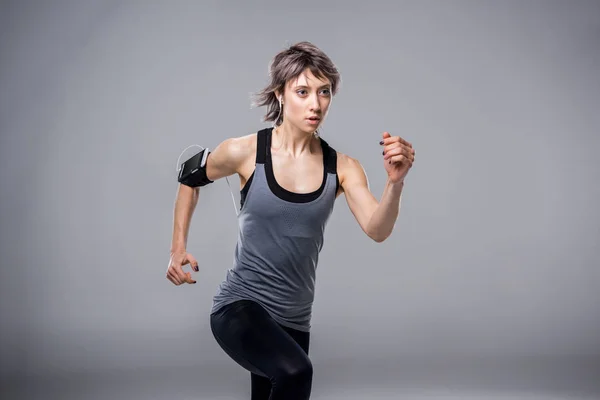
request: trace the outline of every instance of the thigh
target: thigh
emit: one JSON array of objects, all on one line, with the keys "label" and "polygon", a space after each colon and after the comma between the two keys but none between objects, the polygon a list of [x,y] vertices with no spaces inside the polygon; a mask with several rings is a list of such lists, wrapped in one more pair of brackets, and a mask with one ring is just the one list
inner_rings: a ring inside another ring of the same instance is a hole
[{"label": "thigh", "polygon": [[303,350],[307,355],[309,354],[310,338],[310,333],[308,332],[301,331],[287,327],[281,326],[294,340]]},{"label": "thigh", "polygon": [[[251,372],[251,400],[268,400],[271,393],[272,385],[269,378]],[[280,325],[300,346],[307,355],[309,354],[310,333],[300,331],[286,327]]]},{"label": "thigh", "polygon": [[260,304],[249,300],[240,300],[226,306],[217,312],[211,315],[211,328],[217,342],[226,353],[243,368],[257,375],[271,379],[276,376],[298,366],[310,364],[308,357],[308,334],[303,335],[299,332],[295,335],[303,345],[298,344],[294,337],[275,321]]}]

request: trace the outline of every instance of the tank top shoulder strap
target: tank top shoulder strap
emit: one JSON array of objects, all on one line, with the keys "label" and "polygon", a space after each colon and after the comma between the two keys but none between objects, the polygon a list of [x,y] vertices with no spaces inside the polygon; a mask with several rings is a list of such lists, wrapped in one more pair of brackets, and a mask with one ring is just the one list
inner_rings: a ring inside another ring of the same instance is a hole
[{"label": "tank top shoulder strap", "polygon": [[335,149],[330,146],[326,141],[320,138],[322,147],[324,153],[324,157],[325,169],[326,173],[335,174],[335,184],[336,182],[335,190],[336,194],[338,191],[340,186],[340,182],[339,177],[337,173],[337,153]]},{"label": "tank top shoulder strap", "polygon": [[321,142],[322,149],[324,153],[324,158],[326,173],[337,174],[337,154],[336,150],[329,146],[329,145],[324,139],[320,138]]},{"label": "tank top shoulder strap", "polygon": [[256,164],[265,164],[267,159],[267,153],[266,155],[267,147],[267,134],[271,128],[265,128],[258,131],[257,134],[256,160]]}]

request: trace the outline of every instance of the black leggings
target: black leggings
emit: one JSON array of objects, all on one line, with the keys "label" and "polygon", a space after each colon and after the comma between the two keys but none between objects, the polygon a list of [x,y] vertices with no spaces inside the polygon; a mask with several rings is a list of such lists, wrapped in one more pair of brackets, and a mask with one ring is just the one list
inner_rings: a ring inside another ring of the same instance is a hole
[{"label": "black leggings", "polygon": [[310,396],[312,385],[313,367],[308,355],[310,333],[296,330],[280,325],[256,302],[248,300],[240,300],[223,307],[211,315],[210,322],[213,334],[221,348],[236,362],[251,373],[251,400],[307,400]]}]

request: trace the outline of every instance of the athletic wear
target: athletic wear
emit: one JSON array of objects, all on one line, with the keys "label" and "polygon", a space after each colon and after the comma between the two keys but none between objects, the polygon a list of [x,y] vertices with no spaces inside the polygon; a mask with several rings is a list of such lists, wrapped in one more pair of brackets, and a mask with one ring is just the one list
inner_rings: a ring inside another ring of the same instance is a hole
[{"label": "athletic wear", "polygon": [[337,152],[319,137],[323,154],[323,178],[321,186],[314,192],[301,194],[288,191],[279,185],[274,176],[271,158],[271,143],[272,127],[257,131],[257,146],[255,170],[242,190],[242,205],[238,216],[239,230],[232,268],[228,269],[225,279],[220,285],[213,299],[212,313],[217,312],[220,308],[237,300],[253,300],[262,306],[275,321],[284,326],[306,332],[310,331],[316,272],[319,254],[322,249],[324,232],[328,220],[332,212],[339,184],[337,173]]},{"label": "athletic wear", "polygon": [[313,369],[312,364],[308,357],[310,333],[294,330],[278,324],[258,303],[248,300],[240,300],[223,306],[216,312],[211,314],[210,324],[213,334],[221,348],[235,361],[251,373],[251,400],[309,400],[312,385]]}]

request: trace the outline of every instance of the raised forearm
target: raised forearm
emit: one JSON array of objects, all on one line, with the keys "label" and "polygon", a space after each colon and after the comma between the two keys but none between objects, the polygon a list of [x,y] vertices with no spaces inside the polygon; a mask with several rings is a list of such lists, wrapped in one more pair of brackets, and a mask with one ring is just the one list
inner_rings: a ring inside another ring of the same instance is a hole
[{"label": "raised forearm", "polygon": [[184,251],[187,247],[187,241],[191,219],[199,198],[199,188],[193,188],[181,184],[178,190],[177,196],[175,201],[173,217],[173,229],[172,236],[171,253],[179,251]]},{"label": "raised forearm", "polygon": [[388,179],[385,185],[382,196],[369,221],[367,231],[370,237],[377,242],[381,242],[388,238],[392,232],[400,211],[401,198],[404,182],[393,183]]}]

